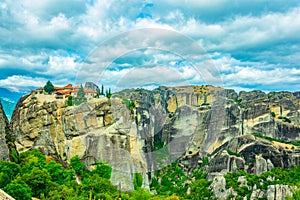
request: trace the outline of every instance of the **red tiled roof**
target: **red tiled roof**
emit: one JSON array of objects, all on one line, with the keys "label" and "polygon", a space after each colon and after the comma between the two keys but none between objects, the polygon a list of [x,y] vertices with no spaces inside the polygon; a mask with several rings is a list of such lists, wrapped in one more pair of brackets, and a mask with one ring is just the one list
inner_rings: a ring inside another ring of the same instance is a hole
[{"label": "red tiled roof", "polygon": [[98,93],[91,90],[88,89],[83,91],[86,93]]},{"label": "red tiled roof", "polygon": [[72,90],[59,90],[61,91],[57,91],[56,94],[59,94],[57,93],[65,95],[67,94],[71,94]]},{"label": "red tiled roof", "polygon": [[[84,90],[85,93],[92,93],[96,94],[98,93],[91,90]],[[80,89],[76,89],[71,92],[78,92],[79,90]]]},{"label": "red tiled roof", "polygon": [[[72,92],[78,92],[80,88],[79,86],[74,86],[71,84],[69,84],[63,87],[55,86],[54,87],[55,90],[54,93],[63,95],[70,96]],[[86,93],[92,93],[97,94],[97,92],[87,89],[83,91]],[[41,87],[36,90],[45,90],[43,89],[45,88]]]},{"label": "red tiled roof", "polygon": [[73,89],[73,85],[71,84],[69,84],[63,87],[65,89]]},{"label": "red tiled roof", "polygon": [[62,90],[63,88],[62,87],[54,86],[54,89],[57,90]]}]

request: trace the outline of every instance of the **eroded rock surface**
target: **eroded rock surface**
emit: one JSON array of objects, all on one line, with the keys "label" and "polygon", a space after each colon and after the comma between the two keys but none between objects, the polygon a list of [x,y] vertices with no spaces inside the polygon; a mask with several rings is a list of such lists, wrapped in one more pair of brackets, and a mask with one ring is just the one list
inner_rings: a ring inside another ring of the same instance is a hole
[{"label": "eroded rock surface", "polygon": [[209,170],[208,168],[209,172],[224,172],[224,173],[237,171],[242,170],[259,175],[265,172],[270,170],[274,167],[278,167],[287,168],[296,165],[300,165],[299,154],[300,156],[300,151],[299,147],[293,145],[282,143],[269,141],[256,137],[252,135],[243,135],[235,138],[225,143],[214,152],[211,156],[211,160]]},{"label": "eroded rock surface", "polygon": [[6,139],[6,134],[8,134],[9,129],[9,125],[8,120],[4,112],[1,102],[0,103],[0,160],[9,160],[9,150]]},{"label": "eroded rock surface", "polygon": [[142,173],[144,180],[144,186],[147,187],[154,171],[167,164],[177,161],[189,172],[201,164],[204,157],[210,157],[210,165],[207,171],[211,173],[218,172],[224,173],[239,170],[245,170],[251,173],[260,174],[275,167],[287,167],[300,164],[299,154],[300,150],[294,145],[268,141],[251,135],[255,133],[288,142],[300,140],[299,136],[300,128],[299,105],[300,97],[299,93],[281,92],[267,94],[260,91],[242,92],[238,94],[234,91],[210,86],[188,86],[184,87],[160,87],[152,91],[141,89],[128,89],[113,95],[111,99],[97,99],[79,106],[66,106],[65,102],[43,97],[37,94],[33,94],[23,97],[19,102],[14,112],[10,125],[16,140],[16,145],[19,152],[33,148],[40,148],[46,155],[51,155],[63,162],[68,162],[72,156],[79,155],[88,168],[100,160],[107,160],[113,167],[112,182],[123,190],[133,190],[133,174],[137,172]]}]

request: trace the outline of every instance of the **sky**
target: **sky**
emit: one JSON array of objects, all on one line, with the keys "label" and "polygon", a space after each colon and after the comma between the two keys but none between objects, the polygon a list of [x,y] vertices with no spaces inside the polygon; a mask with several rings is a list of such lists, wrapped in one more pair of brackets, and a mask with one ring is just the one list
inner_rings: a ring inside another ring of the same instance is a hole
[{"label": "sky", "polygon": [[86,1],[72,0],[1,0],[0,5],[0,87],[11,92],[23,94],[31,90],[45,85],[48,79],[55,85],[62,86],[69,83],[76,84],[90,81],[110,87],[115,91],[130,87],[142,87],[151,89],[160,85],[172,86],[177,85],[197,85],[206,84],[232,88],[238,91],[245,90],[282,91],[280,90],[297,91],[300,87],[300,0],[281,1],[249,0],[244,1],[228,0],[211,0],[207,1],[195,0],[148,0],[144,1],[130,0],[90,0]]}]

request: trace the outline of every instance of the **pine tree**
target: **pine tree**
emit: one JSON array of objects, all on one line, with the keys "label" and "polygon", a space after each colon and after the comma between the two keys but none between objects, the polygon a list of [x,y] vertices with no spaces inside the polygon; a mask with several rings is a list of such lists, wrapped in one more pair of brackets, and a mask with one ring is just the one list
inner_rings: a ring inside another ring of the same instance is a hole
[{"label": "pine tree", "polygon": [[102,83],[101,91],[101,95],[104,95],[104,87]]},{"label": "pine tree", "polygon": [[49,95],[50,94],[55,90],[54,86],[49,79],[48,81],[44,87],[45,93],[46,91]]},{"label": "pine tree", "polygon": [[85,94],[82,84],[78,91],[77,96],[77,98],[81,98],[80,99],[85,97]]},{"label": "pine tree", "polygon": [[106,89],[106,97],[109,98],[112,96],[110,87],[107,91]]},{"label": "pine tree", "polygon": [[101,95],[101,92],[99,88],[98,87],[96,88],[97,96]]}]

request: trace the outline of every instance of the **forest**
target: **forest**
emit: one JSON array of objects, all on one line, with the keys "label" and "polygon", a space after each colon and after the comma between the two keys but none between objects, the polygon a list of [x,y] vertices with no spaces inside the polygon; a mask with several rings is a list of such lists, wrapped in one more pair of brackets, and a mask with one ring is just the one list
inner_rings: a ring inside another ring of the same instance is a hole
[{"label": "forest", "polygon": [[[117,189],[110,181],[112,169],[110,165],[103,161],[96,164],[93,170],[87,170],[84,165],[80,160],[78,156],[72,158],[68,166],[64,166],[54,161],[52,157],[45,156],[39,151],[34,149],[22,153],[14,158],[14,162],[0,161],[0,188],[17,200],[29,200],[33,197],[43,200],[48,199],[52,200],[57,199],[68,200],[101,199],[105,200],[116,199],[141,200],[151,199],[153,200],[166,199],[170,200],[185,199],[215,199],[211,186],[211,182],[206,179],[207,174],[203,172],[205,168],[209,163],[207,159],[200,167],[188,173],[183,171],[176,162],[160,170],[156,171],[155,177],[151,180],[150,191],[141,187],[143,179],[140,173],[134,173],[134,191],[128,192],[123,192]],[[226,184],[226,188],[232,187],[236,191],[238,195],[235,199],[241,199],[246,196],[248,200],[252,192],[248,187],[240,187],[238,181],[238,177],[242,176],[246,177],[249,187],[256,185],[259,189],[265,190],[268,185],[283,184],[297,186],[299,189],[300,183],[298,178],[300,175],[300,166],[288,169],[276,168],[258,176],[241,171],[225,174]],[[294,198],[300,198],[300,193],[294,190]],[[273,177],[272,179],[267,177]]]}]

